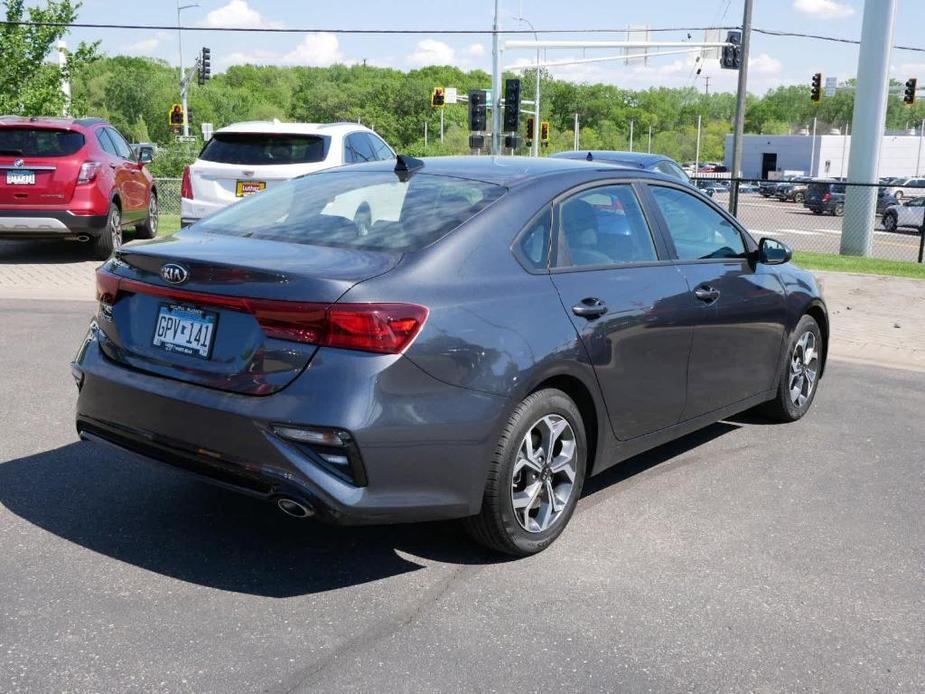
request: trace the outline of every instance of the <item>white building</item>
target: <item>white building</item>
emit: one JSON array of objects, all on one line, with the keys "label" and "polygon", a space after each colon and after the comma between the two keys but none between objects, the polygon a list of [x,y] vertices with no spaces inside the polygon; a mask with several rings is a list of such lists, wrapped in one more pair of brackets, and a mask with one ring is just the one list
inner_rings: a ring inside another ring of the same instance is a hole
[{"label": "white building", "polygon": [[[852,136],[836,135],[792,135],[780,136],[746,135],[743,141],[742,174],[744,178],[775,178],[787,172],[822,177],[846,177]],[[888,134],[882,138],[879,176],[916,176],[925,170],[925,156],[922,139],[919,135],[896,135]],[[730,171],[732,166],[732,135],[727,135],[725,146],[725,165]]]}]

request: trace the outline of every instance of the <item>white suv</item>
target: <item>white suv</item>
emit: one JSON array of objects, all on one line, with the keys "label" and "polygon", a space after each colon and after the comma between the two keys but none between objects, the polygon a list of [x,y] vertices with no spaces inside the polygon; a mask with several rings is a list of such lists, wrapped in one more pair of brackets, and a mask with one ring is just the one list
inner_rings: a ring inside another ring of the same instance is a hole
[{"label": "white suv", "polygon": [[355,123],[311,124],[301,123],[283,123],[276,120],[238,123],[218,130],[203,148],[195,162],[184,169],[181,190],[181,225],[186,226],[244,197],[300,175],[346,164],[395,158],[394,150],[373,131]]}]

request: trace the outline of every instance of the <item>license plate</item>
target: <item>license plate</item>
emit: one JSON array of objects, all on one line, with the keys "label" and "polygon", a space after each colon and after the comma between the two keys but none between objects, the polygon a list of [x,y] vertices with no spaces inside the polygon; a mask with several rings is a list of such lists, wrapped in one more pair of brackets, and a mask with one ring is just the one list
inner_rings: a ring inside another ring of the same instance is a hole
[{"label": "license plate", "polygon": [[218,314],[190,307],[173,304],[160,304],[153,339],[153,345],[168,352],[179,353],[205,359],[209,358],[211,351]]},{"label": "license plate", "polygon": [[254,181],[238,180],[236,183],[236,197],[243,197],[263,191],[267,185],[265,181]]},{"label": "license plate", "polygon": [[30,170],[15,170],[17,171],[8,170],[6,173],[6,183],[9,185],[35,185],[35,172]]}]

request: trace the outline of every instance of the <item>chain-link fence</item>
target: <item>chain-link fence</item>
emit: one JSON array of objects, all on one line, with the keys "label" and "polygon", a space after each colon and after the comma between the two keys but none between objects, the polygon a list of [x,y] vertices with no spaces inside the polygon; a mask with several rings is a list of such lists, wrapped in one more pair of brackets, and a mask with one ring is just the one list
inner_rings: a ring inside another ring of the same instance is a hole
[{"label": "chain-link fence", "polygon": [[161,214],[170,215],[180,215],[181,201],[181,178],[155,178],[154,183],[158,192],[158,201]]},{"label": "chain-link fence", "polygon": [[[703,192],[734,213],[756,238],[772,236],[785,242],[795,250],[839,255],[844,243],[857,255],[869,236],[869,256],[878,258],[922,263],[925,186],[900,182],[893,184],[852,184],[833,179],[795,180],[734,179],[711,177],[699,177],[692,180]],[[868,196],[876,201],[876,214],[873,229],[851,227],[851,222],[844,215],[846,198],[851,195]],[[739,190],[736,210],[732,209],[735,187]]]}]

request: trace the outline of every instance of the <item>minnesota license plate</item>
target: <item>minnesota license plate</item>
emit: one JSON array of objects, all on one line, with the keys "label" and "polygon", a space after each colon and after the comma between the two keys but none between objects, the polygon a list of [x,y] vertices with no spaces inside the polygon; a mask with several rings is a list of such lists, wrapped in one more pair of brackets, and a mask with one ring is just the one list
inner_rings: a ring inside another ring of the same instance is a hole
[{"label": "minnesota license plate", "polygon": [[35,172],[30,170],[8,170],[6,173],[6,183],[9,185],[35,185]]},{"label": "minnesota license plate", "polygon": [[218,314],[190,307],[173,304],[161,304],[159,308],[152,345],[168,352],[179,353],[205,359],[209,358],[211,351]]},{"label": "minnesota license plate", "polygon": [[236,197],[243,197],[263,191],[267,185],[265,181],[256,181],[238,180],[236,183]]}]

